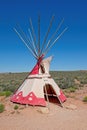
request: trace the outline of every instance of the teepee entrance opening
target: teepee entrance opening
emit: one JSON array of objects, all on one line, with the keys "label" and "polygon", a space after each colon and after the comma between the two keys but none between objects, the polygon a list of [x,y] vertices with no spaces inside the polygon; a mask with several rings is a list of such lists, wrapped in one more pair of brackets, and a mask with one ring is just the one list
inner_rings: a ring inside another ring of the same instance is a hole
[{"label": "teepee entrance opening", "polygon": [[60,103],[58,99],[57,95],[53,88],[50,84],[45,84],[44,89],[44,96],[46,101],[57,104],[61,104]]}]

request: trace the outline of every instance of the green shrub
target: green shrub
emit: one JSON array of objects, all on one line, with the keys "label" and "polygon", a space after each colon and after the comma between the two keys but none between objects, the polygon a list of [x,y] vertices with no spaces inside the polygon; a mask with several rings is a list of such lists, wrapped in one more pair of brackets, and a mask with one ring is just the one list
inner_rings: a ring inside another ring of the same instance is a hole
[{"label": "green shrub", "polygon": [[5,91],[5,96],[8,97],[12,94],[11,91]]},{"label": "green shrub", "polygon": [[0,96],[5,96],[5,93],[4,92],[0,92]]},{"label": "green shrub", "polygon": [[3,112],[5,107],[4,106],[3,104],[0,104],[0,113],[2,113]]},{"label": "green shrub", "polygon": [[76,90],[76,88],[74,87],[70,87],[69,90],[71,92],[75,92]]},{"label": "green shrub", "polygon": [[83,102],[87,102],[87,97],[86,95],[83,99]]},{"label": "green shrub", "polygon": [[6,96],[7,97],[11,95],[11,91],[2,91],[4,92],[0,92],[0,96]]},{"label": "green shrub", "polygon": [[15,105],[14,108],[16,111],[18,109],[18,105]]},{"label": "green shrub", "polygon": [[70,87],[66,89],[63,91],[67,93],[74,92],[75,92],[77,88],[73,87]]}]

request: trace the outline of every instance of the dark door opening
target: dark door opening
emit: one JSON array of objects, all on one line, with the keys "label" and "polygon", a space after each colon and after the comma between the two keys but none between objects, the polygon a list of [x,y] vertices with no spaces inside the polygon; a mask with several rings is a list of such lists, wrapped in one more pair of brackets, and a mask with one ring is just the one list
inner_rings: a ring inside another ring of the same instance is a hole
[{"label": "dark door opening", "polygon": [[61,104],[60,103],[56,94],[56,93],[50,84],[45,84],[44,89],[44,95],[46,102],[48,97],[49,102],[57,104]]}]

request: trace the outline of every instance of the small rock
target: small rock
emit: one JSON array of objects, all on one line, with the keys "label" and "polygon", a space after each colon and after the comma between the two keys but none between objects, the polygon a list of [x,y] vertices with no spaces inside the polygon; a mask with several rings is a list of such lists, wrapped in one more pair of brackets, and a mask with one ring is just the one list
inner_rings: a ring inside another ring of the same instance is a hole
[{"label": "small rock", "polygon": [[20,111],[17,110],[16,113],[19,114],[20,114]]},{"label": "small rock", "polygon": [[9,112],[12,114],[13,114],[16,112],[14,111]]},{"label": "small rock", "polygon": [[25,107],[26,106],[22,106],[18,108],[21,110],[25,108]]},{"label": "small rock", "polygon": [[73,110],[77,109],[77,106],[76,106],[72,104],[65,106],[68,110],[69,109]]},{"label": "small rock", "polygon": [[44,107],[40,108],[37,110],[37,111],[43,114],[48,114],[49,113],[49,109],[47,108],[42,108]]}]

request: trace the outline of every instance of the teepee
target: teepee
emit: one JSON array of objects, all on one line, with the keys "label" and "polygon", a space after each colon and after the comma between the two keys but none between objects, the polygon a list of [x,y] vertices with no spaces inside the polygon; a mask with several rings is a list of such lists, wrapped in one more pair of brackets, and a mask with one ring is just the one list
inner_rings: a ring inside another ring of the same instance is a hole
[{"label": "teepee", "polygon": [[37,43],[36,38],[33,26],[31,19],[30,20],[30,29],[28,29],[29,36],[28,34],[28,37],[18,25],[18,27],[19,29],[14,28],[14,29],[20,38],[32,54],[35,58],[36,58],[37,62],[33,69],[32,70],[28,75],[21,85],[13,95],[12,94],[11,101],[13,102],[23,104],[36,105],[45,106],[47,105],[46,100],[49,102],[49,97],[56,97],[58,101],[62,106],[62,104],[66,99],[66,98],[62,91],[59,87],[55,82],[49,73],[50,63],[52,59],[52,56],[49,57],[44,59],[47,53],[51,48],[58,40],[63,34],[66,30],[68,28],[65,28],[54,40],[54,38],[62,24],[64,20],[61,21],[56,30],[48,41],[47,43],[47,38],[49,33],[52,26],[53,20],[54,20],[54,16],[52,16],[49,26],[42,44],[40,42],[40,15],[38,18],[38,41]]}]

